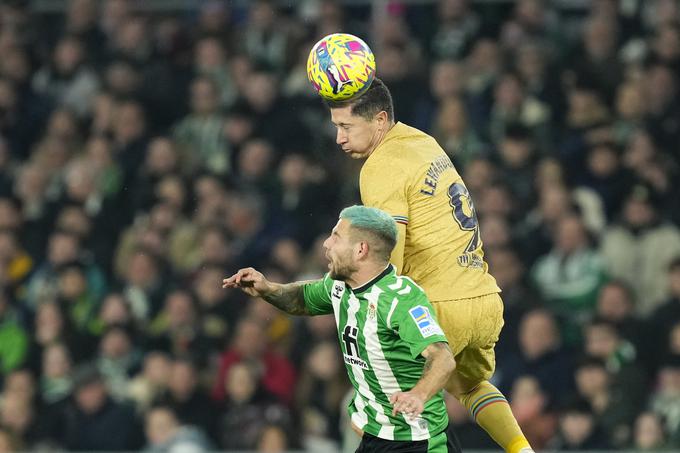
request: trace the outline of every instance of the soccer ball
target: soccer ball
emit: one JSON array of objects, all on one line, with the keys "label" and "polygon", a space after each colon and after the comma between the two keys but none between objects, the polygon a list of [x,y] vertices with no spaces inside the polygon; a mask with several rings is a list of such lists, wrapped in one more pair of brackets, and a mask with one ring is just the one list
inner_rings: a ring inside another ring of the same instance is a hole
[{"label": "soccer ball", "polygon": [[344,33],[329,34],[315,44],[311,50],[307,62],[307,74],[309,80],[320,96],[326,99],[336,101],[347,100],[364,92],[371,84],[375,76],[376,67],[374,54],[365,42],[354,35]]}]

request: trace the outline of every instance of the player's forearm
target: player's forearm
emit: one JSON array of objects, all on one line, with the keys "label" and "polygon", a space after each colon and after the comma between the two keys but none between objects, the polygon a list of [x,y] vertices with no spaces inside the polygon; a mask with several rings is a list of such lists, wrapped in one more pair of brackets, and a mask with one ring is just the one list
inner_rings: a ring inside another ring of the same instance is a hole
[{"label": "player's forearm", "polygon": [[427,401],[438,392],[443,389],[449,377],[454,370],[456,366],[455,360],[447,344],[443,343],[435,343],[428,348],[429,354],[427,355],[422,377],[411,391],[421,396],[423,403]]},{"label": "player's forearm", "polygon": [[306,282],[295,282],[293,283],[285,284],[271,283],[271,291],[263,295],[263,299],[272,305],[285,312],[294,315],[309,315],[304,301],[303,286]]}]

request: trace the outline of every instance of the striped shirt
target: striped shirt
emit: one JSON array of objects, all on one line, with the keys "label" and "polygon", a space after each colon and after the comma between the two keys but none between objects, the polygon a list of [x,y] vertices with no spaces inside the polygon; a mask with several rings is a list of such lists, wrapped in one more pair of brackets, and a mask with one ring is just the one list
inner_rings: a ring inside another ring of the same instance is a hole
[{"label": "striped shirt", "polygon": [[370,282],[358,288],[352,289],[342,281],[334,281],[328,274],[321,280],[304,285],[304,299],[308,312],[313,315],[334,313],[340,345],[349,378],[355,390],[355,394],[348,408],[352,423],[367,432],[382,439],[404,441],[426,440],[442,432],[448,424],[448,418],[441,390],[425,404],[424,412],[418,417],[412,418],[399,414],[393,417],[390,396],[399,391],[407,391],[413,388],[422,376],[425,360],[421,353],[429,344],[447,341],[435,318],[434,312],[423,290],[408,277],[398,276],[391,264],[384,271]]}]

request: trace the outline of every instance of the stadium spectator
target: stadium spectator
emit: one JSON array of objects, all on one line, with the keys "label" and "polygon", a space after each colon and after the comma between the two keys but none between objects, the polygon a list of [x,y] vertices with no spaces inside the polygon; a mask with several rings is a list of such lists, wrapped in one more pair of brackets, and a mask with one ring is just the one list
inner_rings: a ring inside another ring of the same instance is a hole
[{"label": "stadium spectator", "polygon": [[194,50],[194,72],[198,75],[209,77],[216,82],[220,96],[220,104],[223,109],[229,109],[235,102],[238,94],[234,83],[228,63],[228,55],[225,47],[219,39],[213,36],[207,36],[197,41]]},{"label": "stadium spectator", "polygon": [[562,218],[557,222],[555,234],[555,245],[550,253],[538,259],[532,270],[532,278],[541,294],[552,309],[567,322],[566,329],[567,335],[573,335],[573,329],[582,321],[591,316],[595,308],[597,293],[605,280],[605,269],[595,249],[593,248],[582,220],[577,215],[569,215]]},{"label": "stadium spectator", "polygon": [[264,327],[258,322],[253,319],[244,318],[235,327],[232,344],[222,355],[220,359],[220,366],[212,393],[213,399],[220,401],[224,400],[226,393],[225,387],[231,366],[244,360],[253,361],[263,370],[259,375],[256,383],[272,394],[276,395],[281,401],[288,403],[292,401],[294,389],[293,384],[296,378],[296,372],[292,364],[284,357],[271,351],[268,347],[267,342],[261,340],[266,338]]},{"label": "stadium spectator", "polygon": [[[508,246],[501,248],[486,248],[491,252],[487,255],[490,271],[495,277],[498,284],[503,290],[505,324],[496,347],[500,357],[510,353],[518,353],[519,348],[518,341],[518,334],[521,318],[530,310],[539,306],[541,299],[528,282],[525,268],[516,251]],[[484,232],[485,227],[490,219],[486,219],[482,225],[482,231]],[[485,244],[489,244],[487,234]]]},{"label": "stadium spectator", "polygon": [[212,438],[217,438],[217,419],[214,415],[217,409],[200,385],[198,370],[192,359],[179,357],[170,364],[169,375],[167,379],[167,389],[157,400],[174,411],[176,417],[182,425],[189,425],[200,429]]},{"label": "stadium spectator", "polygon": [[448,59],[460,59],[468,53],[481,28],[481,21],[476,12],[471,8],[469,0],[439,0],[437,7],[437,22],[433,29],[434,33],[430,39],[429,50],[435,60]]},{"label": "stadium spectator", "polygon": [[40,381],[40,399],[47,405],[54,404],[63,401],[70,395],[72,388],[72,362],[69,351],[64,344],[57,343],[53,343],[43,350],[42,364],[41,368],[42,372],[42,377]]},{"label": "stadium spectator", "polygon": [[533,183],[532,176],[535,172],[535,167],[537,156],[536,144],[532,138],[530,130],[519,124],[511,124],[506,129],[498,144],[498,151],[500,178],[507,183],[518,202],[518,207],[528,206],[533,196]]},{"label": "stadium spectator", "polygon": [[655,351],[656,347],[653,340],[649,338],[649,324],[635,316],[635,300],[631,289],[625,282],[618,280],[612,280],[603,285],[598,295],[596,310],[596,317],[615,324],[622,337],[633,344],[639,353],[640,360],[646,365],[653,367]]},{"label": "stadium spectator", "polygon": [[680,444],[680,413],[677,408],[680,400],[680,356],[675,355],[666,357],[662,362],[658,373],[659,383],[657,390],[651,395],[650,402],[650,409],[664,421],[664,427],[669,439],[669,445],[677,448]]},{"label": "stadium spectator", "polygon": [[626,400],[635,407],[641,407],[648,393],[647,388],[648,378],[646,370],[640,366],[639,353],[632,343],[622,338],[616,324],[595,318],[583,328],[584,349],[587,354],[603,361],[607,371],[611,374],[613,391],[618,388],[625,389]]},{"label": "stadium spectator", "polygon": [[634,439],[633,447],[641,451],[650,451],[666,449],[666,433],[661,418],[656,414],[649,412],[642,412],[635,421],[633,437]]},{"label": "stadium spectator", "polygon": [[166,295],[163,307],[147,326],[147,331],[149,338],[155,349],[162,350],[176,356],[191,354],[197,361],[204,363],[208,349],[208,341],[203,334],[201,326],[200,314],[196,305],[195,298],[188,292],[181,290],[175,290]]},{"label": "stadium spectator", "polygon": [[657,359],[666,355],[670,350],[669,340],[671,331],[676,324],[680,323],[680,256],[672,261],[668,269],[668,277],[670,298],[664,304],[657,308],[650,318],[649,323],[654,352]]},{"label": "stadium spectator", "polygon": [[226,397],[225,404],[226,409],[223,414],[219,423],[220,443],[221,448],[229,450],[246,449],[254,449],[257,445],[263,430],[268,423],[279,423],[290,426],[290,414],[288,409],[276,401],[275,397],[260,385],[261,378],[258,378],[257,364],[246,360],[232,365],[227,372],[224,380],[221,384]]},{"label": "stadium spectator", "polygon": [[670,262],[680,254],[680,231],[677,226],[664,221],[657,205],[658,201],[652,189],[643,185],[634,185],[627,196],[623,205],[621,222],[610,227],[603,235],[601,246],[601,254],[609,274],[614,277],[624,279],[632,285],[637,299],[636,312],[646,316],[659,306],[668,295],[667,270]]},{"label": "stadium spectator", "polygon": [[596,423],[592,410],[587,402],[581,400],[577,400],[561,408],[560,415],[558,432],[549,447],[558,450],[601,450],[611,448],[606,436]]},{"label": "stadium spectator", "polygon": [[605,363],[602,359],[586,357],[576,366],[574,376],[578,397],[588,402],[592,408],[596,423],[604,432],[613,445],[619,447],[624,447],[631,442],[631,427],[636,414],[637,406],[635,399],[629,397],[628,389],[613,379],[613,375],[608,372]]},{"label": "stadium spectator", "polygon": [[501,382],[501,388],[509,392],[515,380],[523,376],[531,376],[537,379],[541,388],[546,392],[550,401],[558,402],[563,401],[573,387],[572,374],[573,362],[567,350],[563,347],[560,333],[553,314],[543,309],[535,309],[526,313],[521,320],[518,334],[519,342],[519,355],[507,354],[498,358]]},{"label": "stadium spectator", "polygon": [[63,445],[72,450],[82,450],[99,451],[135,449],[141,446],[141,430],[132,408],[122,403],[117,403],[112,400],[101,375],[95,368],[86,365],[77,370],[74,376],[74,398],[64,409],[62,416],[62,426],[59,431],[60,439]]},{"label": "stadium spectator", "polygon": [[11,453],[17,451],[23,450],[23,445],[19,439],[7,428],[3,427],[0,431],[0,452],[5,453]]},{"label": "stadium spectator", "polygon": [[135,405],[138,413],[145,413],[167,388],[170,377],[170,372],[172,363],[169,356],[166,353],[152,350],[145,355],[141,371],[130,380],[127,391],[127,395]]},{"label": "stadium spectator", "polygon": [[289,435],[284,428],[275,424],[271,424],[264,427],[260,432],[260,438],[257,447],[257,451],[262,452],[273,453],[278,452],[282,453],[288,450],[290,446]]},{"label": "stadium spectator", "polygon": [[182,119],[175,127],[173,135],[182,152],[182,160],[190,171],[205,170],[224,175],[231,169],[231,158],[226,140],[223,133],[225,119],[220,112],[220,95],[219,87],[213,79],[206,76],[199,76],[192,81],[190,89],[190,99],[191,113]]},{"label": "stadium spectator", "polygon": [[548,396],[541,388],[537,379],[530,376],[522,376],[515,380],[510,396],[510,403],[513,413],[532,446],[537,449],[544,449],[555,434],[557,423],[557,419],[550,407],[551,404]]},{"label": "stadium spectator", "polygon": [[168,407],[162,406],[157,406],[150,409],[147,413],[145,427],[146,436],[148,445],[143,451],[150,453],[153,452],[167,452],[171,453],[190,452],[202,452],[209,451],[211,446],[208,440],[200,430],[194,427],[185,425],[178,419],[175,411]]},{"label": "stadium spectator", "polygon": [[94,71],[85,65],[85,52],[83,48],[83,41],[76,37],[66,35],[56,44],[51,62],[37,72],[33,78],[32,85],[36,93],[48,96],[56,103],[72,110],[82,117],[86,116],[89,112],[92,100],[98,89],[99,81]]},{"label": "stadium spectator", "polygon": [[269,66],[280,72],[284,70],[288,53],[289,38],[277,17],[278,11],[273,2],[262,0],[257,0],[248,11],[248,19],[241,33],[242,39],[241,43],[242,49],[252,61]]},{"label": "stadium spectator", "polygon": [[458,167],[462,169],[473,158],[481,153],[485,150],[485,146],[468,122],[465,106],[461,98],[454,96],[450,96],[440,100],[438,109],[436,110],[432,128],[433,135]]},{"label": "stadium spectator", "polygon": [[332,341],[323,341],[314,345],[306,356],[306,361],[301,370],[295,400],[297,410],[301,412],[301,429],[303,442],[308,449],[313,449],[317,442],[324,441],[328,442],[339,438],[340,420],[340,415],[335,409],[340,406],[348,388],[348,384],[345,380],[343,367],[341,359],[338,355],[337,347]]},{"label": "stadium spectator", "polygon": [[127,395],[127,388],[129,384],[129,380],[138,369],[141,360],[140,355],[140,351],[134,343],[134,339],[131,332],[122,326],[112,325],[103,332],[98,348],[98,353],[95,359],[95,363],[99,371],[102,375],[105,381],[111,397],[118,401],[124,401]]},{"label": "stadium spectator", "polygon": [[19,394],[6,393],[3,397],[2,405],[0,405],[0,424],[5,428],[23,444],[31,448],[36,444],[39,439],[38,424],[37,415],[34,407],[32,401],[25,399]]}]

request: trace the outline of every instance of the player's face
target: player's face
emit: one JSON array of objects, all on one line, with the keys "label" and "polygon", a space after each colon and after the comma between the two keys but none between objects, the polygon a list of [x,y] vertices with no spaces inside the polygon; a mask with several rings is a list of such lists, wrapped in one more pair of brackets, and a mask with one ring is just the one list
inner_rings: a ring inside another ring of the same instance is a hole
[{"label": "player's face", "polygon": [[340,280],[344,281],[348,280],[357,269],[354,262],[355,244],[351,237],[350,224],[342,218],[333,229],[329,237],[325,240],[323,244],[329,263],[328,265],[330,277],[335,280]]},{"label": "player's face", "polygon": [[342,150],[353,159],[366,159],[379,143],[380,137],[379,131],[380,125],[379,121],[377,117],[370,121],[360,116],[352,114],[350,106],[339,108],[331,108],[331,121],[335,125],[337,130],[336,143],[341,146]]}]

